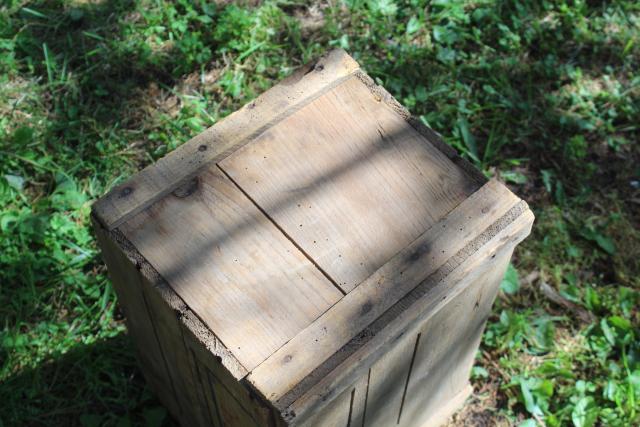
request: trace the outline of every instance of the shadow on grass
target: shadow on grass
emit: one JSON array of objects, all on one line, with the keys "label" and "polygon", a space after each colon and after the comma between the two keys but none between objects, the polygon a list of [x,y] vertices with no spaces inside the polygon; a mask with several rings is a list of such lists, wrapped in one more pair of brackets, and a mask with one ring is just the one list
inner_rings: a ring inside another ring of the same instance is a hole
[{"label": "shadow on grass", "polygon": [[49,91],[53,124],[51,130],[54,135],[62,137],[65,145],[70,146],[85,142],[88,136],[98,137],[91,132],[105,126],[125,127],[136,123],[136,115],[128,107],[132,99],[139,96],[136,90],[145,87],[151,82],[170,85],[177,76],[193,67],[184,46],[178,41],[168,49],[156,48],[144,37],[151,38],[153,33],[145,23],[145,30],[133,29],[145,20],[135,8],[135,2],[124,0],[109,0],[97,3],[78,3],[71,7],[68,2],[46,0],[30,3],[18,13],[21,28],[16,31],[17,58],[32,68]]},{"label": "shadow on grass", "polygon": [[167,426],[174,425],[167,412],[149,391],[136,363],[130,339],[126,334],[122,333],[117,336],[88,345],[79,345],[60,357],[46,361],[35,368],[26,369],[6,379],[0,386],[0,425],[49,426],[77,426],[130,425]]}]

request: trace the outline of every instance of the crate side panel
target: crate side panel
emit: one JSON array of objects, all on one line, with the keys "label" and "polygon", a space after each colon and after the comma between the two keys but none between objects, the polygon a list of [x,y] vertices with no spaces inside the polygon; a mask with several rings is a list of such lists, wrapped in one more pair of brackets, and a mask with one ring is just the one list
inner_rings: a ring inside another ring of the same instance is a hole
[{"label": "crate side panel", "polygon": [[276,125],[220,163],[223,169],[344,291],[348,292],[471,194],[479,185],[413,128],[407,121],[374,95],[358,78],[352,77]]},{"label": "crate side panel", "polygon": [[[506,226],[500,228],[496,235],[491,232],[491,238],[480,250],[475,252],[464,262],[444,275],[437,275],[429,277],[396,304],[393,309],[386,312],[359,335],[358,339],[363,342],[334,368],[323,374],[321,378],[302,393],[294,388],[291,393],[297,398],[291,403],[283,398],[284,405],[280,405],[284,414],[294,414],[301,419],[305,418],[309,412],[313,412],[346,389],[383,355],[397,346],[397,341],[406,335],[421,333],[416,327],[425,324],[428,320],[445,307],[471,284],[487,273],[481,269],[488,259],[499,258],[504,251],[511,252],[517,243],[529,234],[533,220],[533,215],[529,210],[525,210]],[[341,351],[349,350],[346,346]]]},{"label": "crate side panel", "polygon": [[[458,397],[467,394],[469,375],[484,327],[501,280],[511,255],[512,248],[508,248],[482,267],[481,277],[469,284],[467,288],[426,321],[412,328],[396,340],[393,345],[370,369],[364,424],[356,424],[371,427],[381,427],[396,425],[408,427],[435,426],[434,422],[446,420],[462,403]],[[337,400],[343,399],[352,389],[348,388]],[[329,408],[334,408],[338,403],[329,403]],[[441,408],[447,408],[447,413],[442,413]]]},{"label": "crate side panel", "polygon": [[[224,416],[221,405],[226,402],[228,407],[230,398],[237,403],[236,408],[242,411],[259,426],[270,426],[274,423],[272,408],[249,390],[241,379],[235,378],[222,364],[220,358],[212,354],[202,345],[202,341],[195,335],[194,330],[183,324],[184,337],[195,364],[198,378],[197,384],[206,403],[209,412],[216,415],[211,417],[222,422]],[[228,408],[223,411],[230,412]],[[224,396],[218,395],[225,392]]]},{"label": "crate side panel", "polygon": [[202,174],[189,191],[167,197],[121,226],[122,231],[149,263],[153,266],[190,308],[222,341],[246,369],[250,370],[310,323],[342,297],[342,293],[264,216],[220,170],[215,168]]},{"label": "crate side panel", "polygon": [[168,373],[175,388],[179,403],[182,409],[182,414],[180,421],[182,425],[205,426],[209,425],[210,421],[207,416],[207,411],[196,386],[197,382],[192,361],[184,340],[178,312],[174,310],[156,288],[141,275],[141,281],[145,299],[155,326],[159,343],[168,365]]},{"label": "crate side panel", "polygon": [[423,325],[421,325],[421,341],[417,351],[414,365],[407,389],[405,403],[400,421],[401,426],[410,426],[433,425],[428,422],[438,411],[466,389],[470,373],[486,321],[490,314],[492,305],[498,291],[500,283],[510,259],[512,248],[507,248],[480,267],[483,274]]},{"label": "crate side panel", "polygon": [[141,370],[150,387],[156,394],[174,417],[179,419],[181,412],[174,386],[168,373],[168,368],[166,360],[157,338],[156,331],[145,302],[139,280],[138,271],[133,264],[122,252],[119,246],[109,238],[106,232],[94,222],[94,227],[104,260],[108,268],[108,272],[117,295],[119,304],[125,315],[128,332],[132,339]]}]

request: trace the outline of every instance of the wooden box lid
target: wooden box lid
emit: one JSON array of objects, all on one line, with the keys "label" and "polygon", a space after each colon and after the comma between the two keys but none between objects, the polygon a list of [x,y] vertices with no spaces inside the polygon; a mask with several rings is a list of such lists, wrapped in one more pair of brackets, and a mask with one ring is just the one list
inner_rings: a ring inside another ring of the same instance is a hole
[{"label": "wooden box lid", "polygon": [[344,51],[337,50],[308,65],[255,100],[109,193],[94,205],[94,216],[106,229],[117,229],[211,330],[249,374],[247,379],[266,397],[282,405],[290,403],[295,389],[315,382],[331,368],[320,368],[346,347],[366,342],[360,335],[427,279],[438,282],[512,223],[525,230],[532,220],[525,204],[497,182],[487,180],[441,141],[436,134],[415,120],[386,91],[375,84]]}]

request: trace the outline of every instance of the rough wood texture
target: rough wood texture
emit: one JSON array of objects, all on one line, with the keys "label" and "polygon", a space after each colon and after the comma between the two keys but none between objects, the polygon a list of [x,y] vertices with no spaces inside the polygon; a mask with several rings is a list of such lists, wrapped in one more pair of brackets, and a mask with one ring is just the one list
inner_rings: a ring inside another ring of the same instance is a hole
[{"label": "rough wood texture", "polygon": [[[484,186],[400,252],[303,331],[292,339],[251,372],[248,378],[253,385],[272,401],[280,400],[327,360],[425,278],[436,271],[478,237],[499,218],[509,211],[520,200],[494,180]],[[476,249],[477,244],[462,253],[460,258]],[[284,402],[283,406],[287,405],[295,395]],[[315,376],[322,376],[325,371],[321,371]]]},{"label": "rough wood texture", "polygon": [[529,234],[534,217],[526,204],[500,183],[486,179],[368,77],[347,54],[338,49],[298,72],[254,101],[110,193],[93,207],[96,232],[146,378],[176,419],[188,426],[435,426],[444,421],[468,395],[468,376],[482,330],[514,247]]},{"label": "rough wood texture", "polygon": [[[296,417],[301,421],[310,413],[321,409],[325,402],[329,402],[361,377],[371,365],[396,344],[397,340],[405,334],[412,325],[427,320],[441,309],[482,274],[482,266],[488,260],[498,256],[503,251],[512,251],[514,246],[521,241],[529,234],[533,220],[533,214],[528,210],[523,210],[522,202],[510,210],[509,215],[516,215],[508,223],[496,228],[482,250],[475,252],[453,270],[446,268],[438,270],[423,281],[409,293],[364,330],[352,344],[355,350],[348,345],[340,349],[335,355],[340,355],[334,364],[328,364],[331,370],[323,375],[309,375],[313,380],[302,396],[296,394],[292,404],[287,398],[275,404],[280,407],[284,417],[293,421]],[[285,409],[282,404],[289,404]],[[346,357],[340,353],[346,353]]]},{"label": "rough wood texture", "polygon": [[204,165],[223,159],[271,126],[305,105],[349,76],[358,69],[358,65],[345,51],[337,49],[332,51],[317,61],[302,68],[279,84],[239,110],[181,146],[154,164],[149,166],[124,183],[117,186],[95,204],[93,209],[97,219],[108,230],[115,228],[131,217],[193,178]]},{"label": "rough wood texture", "polygon": [[245,413],[243,417],[251,420],[255,425],[262,426],[271,425],[274,417],[271,408],[264,403],[235,377],[231,375],[218,358],[213,356],[200,342],[199,334],[191,329],[185,321],[183,331],[187,345],[192,355],[200,380],[200,386],[212,414],[219,413],[222,420],[224,413],[230,412],[230,408],[224,406],[230,404]]},{"label": "rough wood texture", "polygon": [[95,223],[97,233],[109,271],[115,272],[112,276],[120,302],[127,317],[129,332],[133,337],[140,357],[140,365],[145,377],[161,400],[175,418],[190,426],[275,426],[275,416],[270,406],[260,400],[238,381],[247,373],[220,344],[218,338],[211,333],[166,283],[119,232],[108,232]]},{"label": "rough wood texture", "polygon": [[175,291],[221,339],[246,369],[251,370],[314,320],[343,296],[289,240],[284,237],[216,167],[202,174],[190,194],[183,197],[168,196],[120,226],[122,231],[149,263],[153,264]]},{"label": "rough wood texture", "polygon": [[283,230],[294,241],[347,293],[451,210],[478,188],[478,183],[471,179],[447,157],[423,138],[407,121],[374,95],[358,78],[353,76],[277,124],[221,162],[220,166]]},{"label": "rough wood texture", "polygon": [[140,284],[139,272],[118,245],[116,240],[111,238],[109,234],[94,222],[94,228],[111,281],[118,297],[120,307],[125,316],[128,332],[134,342],[139,365],[150,387],[172,414],[180,414],[175,387],[168,373],[168,366],[158,340],[154,324],[147,307]]},{"label": "rough wood texture", "polygon": [[413,371],[414,351],[420,339],[419,335],[411,333],[405,335],[371,367],[369,382],[368,416],[366,421],[369,426],[395,426],[399,421],[401,412],[404,405],[405,391],[405,386]]},{"label": "rough wood texture", "polygon": [[511,257],[511,248],[505,248],[490,262],[480,267],[482,275],[472,283],[428,321],[420,326],[420,343],[416,350],[412,374],[409,380],[400,425],[404,426],[425,425],[443,407],[468,387],[468,380],[480,339],[494,299],[499,289],[500,282]]}]

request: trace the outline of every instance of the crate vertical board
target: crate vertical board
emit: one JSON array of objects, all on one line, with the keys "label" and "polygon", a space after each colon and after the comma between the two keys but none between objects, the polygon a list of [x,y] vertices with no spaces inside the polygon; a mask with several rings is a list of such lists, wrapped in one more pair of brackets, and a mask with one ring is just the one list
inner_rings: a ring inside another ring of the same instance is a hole
[{"label": "crate vertical board", "polygon": [[411,378],[415,356],[415,352],[420,342],[420,334],[409,333],[404,335],[401,339],[372,366],[369,378],[368,418],[367,416],[368,425],[375,426],[392,426],[399,423],[401,412],[405,403],[406,391],[406,386]]},{"label": "crate vertical board", "polygon": [[[423,420],[424,425],[441,407],[446,406],[449,397],[464,393],[468,386],[468,379],[486,321],[490,313],[491,305],[498,290],[502,275],[508,264],[511,254],[508,248],[486,265],[481,267],[483,274],[468,286],[447,305],[446,309],[441,309],[427,322],[419,326],[420,341],[415,351],[412,373],[407,384],[405,404],[402,409],[401,425],[411,426],[417,420]],[[419,395],[423,399],[413,399]]]},{"label": "crate vertical board", "polygon": [[368,377],[364,376],[351,387],[346,389],[338,398],[334,399],[322,410],[317,412],[310,418],[304,421],[301,425],[312,427],[333,427],[337,426],[354,427],[360,427],[365,425],[366,419],[366,407],[368,392]]},{"label": "crate vertical board", "polygon": [[114,240],[100,227],[95,226],[96,236],[101,247],[104,260],[108,267],[109,275],[119,299],[120,306],[126,318],[128,333],[134,341],[139,365],[151,389],[160,397],[162,402],[173,414],[180,413],[177,397],[176,390],[168,373],[168,365],[159,343],[153,319],[150,314],[143,295],[139,272]]},{"label": "crate vertical board", "polygon": [[111,191],[93,206],[94,226],[146,378],[177,421],[188,426],[438,426],[463,402],[469,392],[468,376],[486,319],[514,247],[529,234],[534,218],[527,205],[499,182],[487,179],[441,141],[438,135],[415,119],[382,88],[376,85],[343,50],[334,50],[301,69],[252,102]]}]

